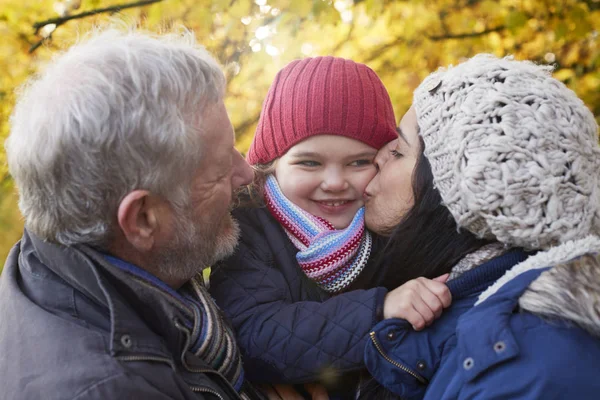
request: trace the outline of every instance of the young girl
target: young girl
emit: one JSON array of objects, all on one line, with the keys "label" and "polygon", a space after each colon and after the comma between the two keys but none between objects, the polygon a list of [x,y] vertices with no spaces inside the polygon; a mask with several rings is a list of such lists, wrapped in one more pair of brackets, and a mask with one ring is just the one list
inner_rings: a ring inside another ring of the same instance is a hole
[{"label": "young girl", "polygon": [[247,159],[258,170],[252,194],[258,197],[260,207],[240,207],[234,213],[240,224],[242,233],[239,247],[232,257],[214,268],[210,279],[212,295],[233,323],[244,358],[246,374],[251,381],[271,383],[292,383],[321,382],[335,392],[341,389],[352,392],[356,386],[356,376],[350,383],[343,378],[348,372],[362,369],[364,350],[369,331],[377,321],[392,317],[407,319],[417,330],[431,322],[450,302],[449,292],[442,282],[420,278],[390,292],[382,287],[360,290],[370,286],[361,271],[370,268],[368,260],[374,255],[378,243],[364,227],[363,191],[376,172],[373,160],[378,149],[397,137],[395,119],[389,96],[378,76],[365,65],[335,57],[318,57],[294,61],[279,72],[268,93]]}]

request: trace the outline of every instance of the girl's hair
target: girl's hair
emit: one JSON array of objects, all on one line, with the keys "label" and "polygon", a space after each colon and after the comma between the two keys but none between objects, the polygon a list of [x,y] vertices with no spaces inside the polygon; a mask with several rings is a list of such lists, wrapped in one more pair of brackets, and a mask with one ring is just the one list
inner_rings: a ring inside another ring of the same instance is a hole
[{"label": "girl's hair", "polygon": [[[376,263],[377,267],[373,268],[379,276],[377,280],[384,286],[391,290],[412,279],[419,277],[433,278],[451,271],[452,267],[466,255],[478,249],[490,241],[478,238],[469,231],[459,229],[451,213],[444,205],[438,190],[434,188],[433,177],[429,162],[421,150],[414,170],[412,181],[414,205],[393,230],[390,238]],[[419,137],[421,149],[425,148],[423,140]]]},{"label": "girl's hair", "polygon": [[264,207],[264,187],[267,176],[274,173],[277,159],[265,164],[257,164],[252,166],[254,173],[253,181],[248,185],[239,189],[236,195],[235,207],[252,208]]}]

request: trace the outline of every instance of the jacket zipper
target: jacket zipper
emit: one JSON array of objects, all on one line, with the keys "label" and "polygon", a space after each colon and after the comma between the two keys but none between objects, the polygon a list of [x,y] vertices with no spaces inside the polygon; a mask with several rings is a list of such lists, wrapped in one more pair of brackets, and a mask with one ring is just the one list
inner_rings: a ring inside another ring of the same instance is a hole
[{"label": "jacket zipper", "polygon": [[[193,373],[215,374],[217,376],[227,385],[232,392],[236,394],[238,399],[242,399],[241,398],[240,394],[236,391],[228,380],[221,374],[217,370],[203,369],[198,369],[189,367],[185,359],[185,355],[188,350],[190,346],[190,337],[191,335],[188,328],[184,326],[179,322],[175,321],[175,327],[181,331],[186,335],[186,342],[183,351],[181,355],[181,363],[186,370]],[[223,397],[218,393],[209,388],[204,387],[192,386],[190,385],[191,390],[195,392],[202,392],[214,394],[223,400]]]},{"label": "jacket zipper", "polygon": [[[189,372],[197,373],[212,374],[218,376],[222,381],[224,383],[228,386],[231,391],[237,395],[237,398],[241,398],[240,394],[236,391],[228,380],[221,374],[217,371],[208,369],[201,369],[191,368],[186,364],[183,365]],[[212,393],[214,392],[211,389],[207,388],[196,387],[192,387],[192,390],[196,391]],[[215,392],[218,397],[222,399],[222,398],[219,394]],[[201,390],[194,390],[196,389],[203,389]]]},{"label": "jacket zipper", "polygon": [[[122,356],[117,358],[122,361],[148,361],[163,362],[168,364],[174,369],[174,365],[170,359],[166,358],[151,356]],[[209,393],[214,395],[220,399],[223,400],[225,399],[217,392],[211,389],[206,387],[193,386],[189,385],[190,389],[194,392],[198,392]],[[199,370],[193,371],[188,368],[191,372],[202,373],[211,372],[211,373],[214,371],[206,370]]]},{"label": "jacket zipper", "polygon": [[174,369],[175,369],[175,367],[173,363],[170,359],[162,357],[148,356],[121,356],[116,358],[122,361],[149,361],[162,362],[166,363]]},{"label": "jacket zipper", "polygon": [[412,376],[416,379],[421,383],[426,385],[428,382],[426,379],[411,369],[393,360],[386,354],[385,354],[376,337],[376,334],[373,330],[370,334],[371,339],[377,350],[384,359],[393,365]]},{"label": "jacket zipper", "polygon": [[193,392],[211,393],[210,394],[214,395],[220,399],[223,400],[225,399],[217,392],[211,389],[205,387],[191,386],[190,387]]}]

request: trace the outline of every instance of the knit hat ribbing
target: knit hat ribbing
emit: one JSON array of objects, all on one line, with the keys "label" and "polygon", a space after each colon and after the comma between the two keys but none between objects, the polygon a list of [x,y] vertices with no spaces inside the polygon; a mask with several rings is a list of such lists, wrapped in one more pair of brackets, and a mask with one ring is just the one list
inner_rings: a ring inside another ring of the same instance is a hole
[{"label": "knit hat ribbing", "polygon": [[479,55],[457,66],[436,72],[427,77],[415,92],[413,102],[421,135],[425,144],[424,153],[431,165],[435,185],[458,225],[482,237],[497,240],[508,245],[529,248],[544,248],[600,232],[600,149],[598,145],[598,127],[591,112],[575,94],[550,74],[551,68],[509,58],[500,59],[489,55]]},{"label": "knit hat ribbing", "polygon": [[278,73],[268,92],[253,140],[246,158],[250,164],[265,164],[285,154],[292,146],[309,137],[320,134],[340,135],[358,140],[378,149],[388,142],[397,138],[395,117],[388,93],[378,76],[368,66],[348,60],[329,56],[325,57],[308,58],[291,62]]}]

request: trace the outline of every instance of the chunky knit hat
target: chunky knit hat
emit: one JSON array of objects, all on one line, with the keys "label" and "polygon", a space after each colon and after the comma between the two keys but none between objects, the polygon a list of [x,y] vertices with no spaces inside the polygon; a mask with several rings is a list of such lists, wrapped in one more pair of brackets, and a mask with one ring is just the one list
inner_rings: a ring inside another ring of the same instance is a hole
[{"label": "chunky knit hat", "polygon": [[285,154],[292,146],[309,137],[320,134],[330,134],[344,136],[361,141],[377,149],[397,137],[395,116],[389,96],[381,80],[370,68],[365,65],[341,58],[329,57],[317,57],[293,61],[278,73],[268,92],[253,141],[248,152],[247,159],[250,164],[265,164]]},{"label": "chunky knit hat", "polygon": [[577,96],[562,83],[551,77],[551,68],[509,58],[499,59],[490,55],[479,55],[459,65],[436,72],[427,77],[415,92],[413,102],[421,135],[425,144],[424,153],[431,165],[435,185],[458,225],[481,237],[495,239],[508,245],[539,249],[600,232],[600,150],[598,144],[598,127],[591,112]]}]

